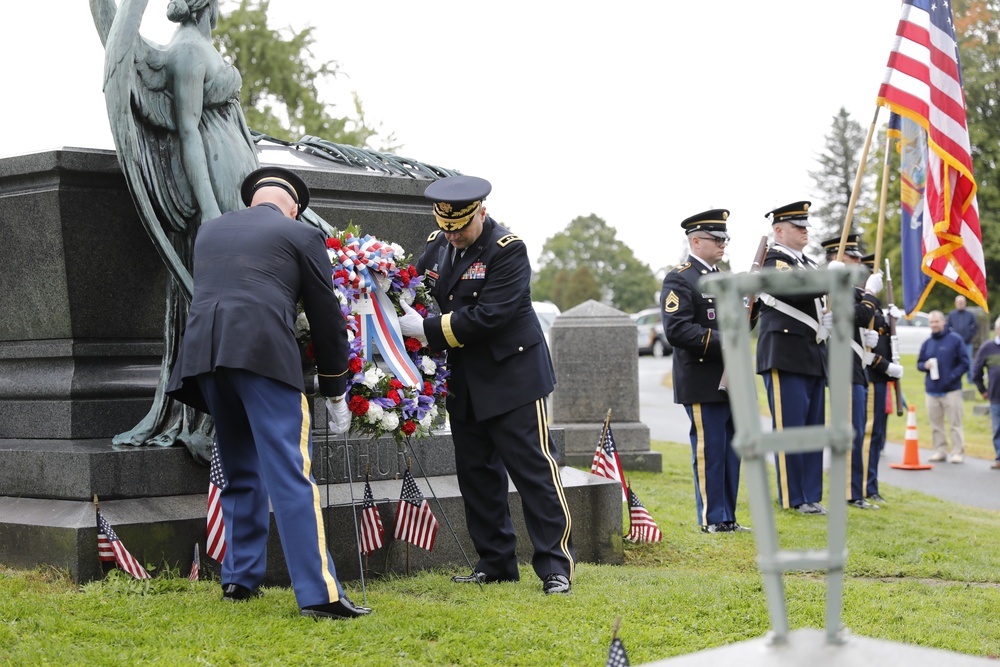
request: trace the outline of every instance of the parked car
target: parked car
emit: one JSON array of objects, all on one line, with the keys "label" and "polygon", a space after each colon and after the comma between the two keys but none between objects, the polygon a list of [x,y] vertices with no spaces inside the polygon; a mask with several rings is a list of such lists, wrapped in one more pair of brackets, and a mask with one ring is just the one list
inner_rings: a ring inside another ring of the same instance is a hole
[{"label": "parked car", "polygon": [[533,301],[532,305],[542,329],[547,344],[551,344],[549,332],[554,321],[562,312],[556,305],[549,301]]},{"label": "parked car", "polygon": [[917,311],[911,319],[900,318],[896,323],[896,332],[900,354],[918,354],[922,343],[931,336],[927,313]]},{"label": "parked car", "polygon": [[672,347],[667,340],[664,332],[659,308],[648,308],[630,316],[637,326],[637,339],[639,355],[651,355],[658,357],[672,354]]}]

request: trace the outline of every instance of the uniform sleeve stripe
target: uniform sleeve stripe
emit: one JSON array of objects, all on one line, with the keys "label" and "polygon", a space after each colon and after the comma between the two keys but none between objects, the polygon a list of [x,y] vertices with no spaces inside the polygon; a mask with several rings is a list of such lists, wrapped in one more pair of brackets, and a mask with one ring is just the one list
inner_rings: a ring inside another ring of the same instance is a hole
[{"label": "uniform sleeve stripe", "polygon": [[450,348],[451,347],[463,347],[464,345],[460,343],[455,335],[450,322],[453,313],[448,313],[442,316],[441,321],[442,332]]}]

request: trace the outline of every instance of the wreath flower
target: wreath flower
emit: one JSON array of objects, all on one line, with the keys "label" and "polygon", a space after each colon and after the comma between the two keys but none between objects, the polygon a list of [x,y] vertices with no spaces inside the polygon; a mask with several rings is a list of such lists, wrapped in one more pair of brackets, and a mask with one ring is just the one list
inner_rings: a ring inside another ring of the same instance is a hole
[{"label": "wreath flower", "polygon": [[[360,246],[377,247],[378,251],[365,257],[369,273],[378,273],[379,281],[399,315],[403,312],[400,304],[405,302],[424,318],[434,309],[433,301],[419,274],[402,248],[395,243],[387,244],[368,236],[361,237],[353,224],[326,240],[331,261],[334,288],[346,319],[350,349],[347,399],[352,432],[375,438],[389,434],[400,444],[409,437],[421,438],[429,436],[434,425],[444,413],[449,373],[445,353],[435,353],[415,338],[404,337],[405,351],[420,374],[422,382],[416,387],[407,387],[390,373],[379,357],[375,346],[371,346],[372,359],[365,358],[360,332],[358,305],[365,290],[374,288],[356,268],[357,263],[354,253]],[[307,374],[315,374],[315,366],[308,322],[300,307],[295,329]]]}]

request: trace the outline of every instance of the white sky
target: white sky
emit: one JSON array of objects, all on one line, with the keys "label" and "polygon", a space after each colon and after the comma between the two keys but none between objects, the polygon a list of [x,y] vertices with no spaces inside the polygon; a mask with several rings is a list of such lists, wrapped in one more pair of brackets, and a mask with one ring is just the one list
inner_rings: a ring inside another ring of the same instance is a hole
[{"label": "white sky", "polygon": [[[841,105],[867,130],[899,18],[899,0],[790,0],[677,2],[673,0],[561,1],[382,0],[378,3],[271,0],[271,26],[316,26],[317,58],[338,61],[348,77],[329,81],[325,98],[338,103],[335,115],[353,115],[346,94],[357,91],[371,120],[396,133],[401,155],[486,178],[494,184],[487,210],[524,238],[535,263],[545,241],[579,215],[597,214],[654,270],[678,262],[687,247],[678,223],[685,217],[710,208],[731,209],[729,259],[736,271],[747,269],[760,236],[770,230],[763,213],[801,198],[819,202],[809,176]],[[2,86],[0,157],[64,146],[113,148],[102,93],[103,52],[86,0],[33,0],[5,6],[0,51]],[[142,32],[155,42],[168,42],[174,26],[165,19],[166,0],[150,0]]]}]

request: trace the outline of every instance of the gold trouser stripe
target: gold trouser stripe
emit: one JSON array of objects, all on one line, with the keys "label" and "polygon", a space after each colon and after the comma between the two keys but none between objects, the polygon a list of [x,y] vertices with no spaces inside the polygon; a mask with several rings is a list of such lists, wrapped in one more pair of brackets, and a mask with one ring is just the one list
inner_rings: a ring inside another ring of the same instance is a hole
[{"label": "gold trouser stripe", "polygon": [[[863,458],[863,470],[862,491],[863,495],[867,493],[867,479],[869,475],[869,471],[871,444],[871,438],[873,430],[876,405],[875,404],[875,384],[870,382],[868,386],[867,408],[862,452]],[[881,410],[885,409],[884,400]]]},{"label": "gold trouser stripe", "polygon": [[707,489],[707,483],[705,467],[705,449],[704,426],[700,404],[692,404],[692,420],[697,432],[695,447],[695,453],[697,469],[697,476],[696,481],[702,501],[702,510],[700,520],[703,526],[708,524],[707,517],[708,504]]},{"label": "gold trouser stripe", "polygon": [[[318,539],[316,545],[321,562],[323,579],[326,583],[330,603],[339,600],[339,595],[336,580],[330,575],[328,557],[329,553],[326,542],[325,533],[325,528],[320,505],[320,495],[316,483],[311,483],[313,495],[313,511],[315,519]],[[301,407],[302,417],[299,448],[303,463],[302,474],[306,480],[310,480],[311,470],[311,460],[309,444],[311,427],[309,405],[307,397],[303,394],[301,398]]]},{"label": "gold trouser stripe", "polygon": [[[776,430],[783,430],[783,418],[781,398],[781,391],[779,375],[777,369],[772,369],[772,398],[774,406],[774,417]],[[779,477],[779,482],[781,485],[782,508],[787,509],[791,507],[789,497],[786,455],[783,451],[778,453],[777,461]]]},{"label": "gold trouser stripe", "polygon": [[548,461],[554,486],[565,517],[565,526],[563,534],[560,540],[560,547],[570,564],[570,580],[573,581],[575,570],[575,563],[569,548],[569,543],[572,525],[572,521],[558,466],[551,453],[545,398],[535,400],[538,434],[542,452]]},{"label": "gold trouser stripe", "polygon": [[455,335],[451,325],[451,321],[452,313],[447,313],[442,316],[441,320],[442,332],[450,348],[451,347],[463,347],[463,344],[460,343]]},{"label": "gold trouser stripe", "polygon": [[[851,447],[849,447],[846,453],[846,468],[847,472],[846,481],[846,500],[852,500],[853,459],[854,453],[853,448],[853,436],[852,438]],[[849,408],[849,422],[852,426],[852,434],[853,432],[854,416],[853,383],[851,389]]]}]

